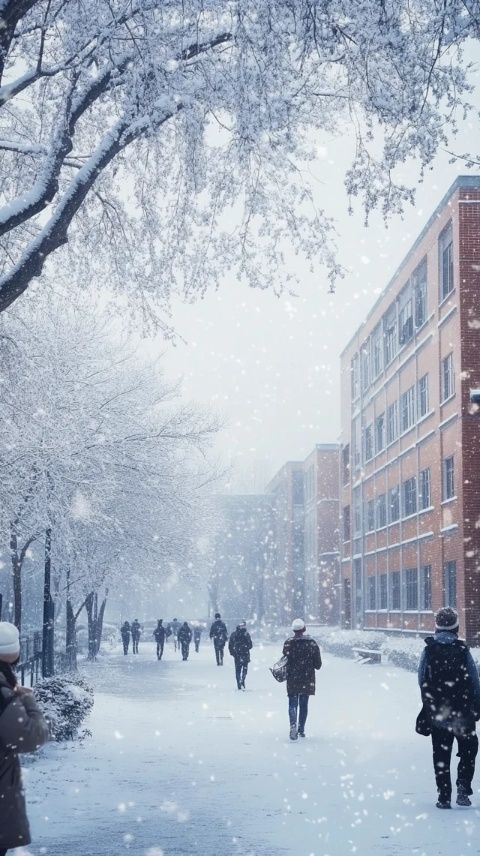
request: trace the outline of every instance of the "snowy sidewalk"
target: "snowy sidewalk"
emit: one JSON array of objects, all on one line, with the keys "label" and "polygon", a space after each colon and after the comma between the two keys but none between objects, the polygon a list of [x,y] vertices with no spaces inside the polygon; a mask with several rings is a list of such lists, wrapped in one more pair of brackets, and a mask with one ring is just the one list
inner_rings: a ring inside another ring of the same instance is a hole
[{"label": "snowy sidewalk", "polygon": [[[317,683],[317,696],[311,700],[306,740],[289,741],[285,685],[276,684],[267,669],[279,654],[279,646],[254,647],[245,694],[236,690],[232,660],[226,655],[224,668],[216,667],[212,648],[204,641],[199,654],[192,651],[188,662],[181,661],[169,643],[163,662],[156,662],[153,645],[143,643],[139,657],[114,655],[84,669],[96,689],[95,708],[88,725],[93,735],[82,744],[50,745],[26,772],[27,796],[35,844],[29,850],[36,856],[128,856],[238,856],[343,856],[352,852],[364,856],[464,856],[480,852],[480,809],[437,811],[429,740],[414,735],[414,721],[420,705],[415,676],[393,667],[362,665],[326,655]],[[480,806],[477,775],[474,800]]]}]

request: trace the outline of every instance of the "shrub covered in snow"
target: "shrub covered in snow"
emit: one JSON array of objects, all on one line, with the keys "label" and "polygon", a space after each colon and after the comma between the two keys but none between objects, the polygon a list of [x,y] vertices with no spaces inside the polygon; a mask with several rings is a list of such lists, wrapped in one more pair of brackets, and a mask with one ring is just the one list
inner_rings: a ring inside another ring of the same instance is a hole
[{"label": "shrub covered in snow", "polygon": [[391,663],[402,668],[415,672],[417,671],[421,655],[425,645],[424,639],[419,637],[410,638],[398,637],[388,637],[382,648],[382,653],[386,655]]},{"label": "shrub covered in snow", "polygon": [[57,741],[72,739],[78,736],[80,727],[93,706],[93,691],[84,680],[75,674],[67,674],[44,679],[35,688],[35,696],[44,714],[49,721],[52,738]]}]

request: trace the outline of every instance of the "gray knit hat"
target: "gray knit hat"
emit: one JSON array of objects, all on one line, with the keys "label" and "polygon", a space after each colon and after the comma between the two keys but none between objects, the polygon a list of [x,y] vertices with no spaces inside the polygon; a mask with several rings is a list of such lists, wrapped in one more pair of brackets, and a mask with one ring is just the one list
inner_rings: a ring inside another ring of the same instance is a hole
[{"label": "gray knit hat", "polygon": [[454,631],[458,629],[459,625],[458,613],[452,607],[443,607],[436,613],[435,620],[435,626],[436,630],[445,630]]},{"label": "gray knit hat", "polygon": [[8,622],[0,621],[0,661],[4,655],[19,655],[20,651],[19,632],[16,626]]}]

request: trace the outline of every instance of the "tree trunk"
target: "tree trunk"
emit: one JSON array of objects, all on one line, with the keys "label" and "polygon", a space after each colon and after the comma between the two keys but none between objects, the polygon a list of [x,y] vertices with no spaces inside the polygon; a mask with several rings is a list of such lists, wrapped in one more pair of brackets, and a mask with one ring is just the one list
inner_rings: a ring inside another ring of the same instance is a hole
[{"label": "tree trunk", "polygon": [[11,522],[10,531],[10,550],[12,566],[12,582],[14,605],[14,623],[21,633],[22,609],[22,590],[21,565],[18,550],[18,538],[15,525]]},{"label": "tree trunk", "polygon": [[70,598],[68,598],[66,602],[66,652],[67,666],[70,671],[77,671],[77,652],[76,629],[76,618]]},{"label": "tree trunk", "polygon": [[96,645],[95,656],[99,653],[102,637],[103,631],[103,626],[104,616],[108,595],[108,589],[106,589],[105,594],[98,613],[96,633]]},{"label": "tree trunk", "polygon": [[45,534],[44,586],[43,607],[43,644],[42,677],[51,677],[54,673],[54,605],[51,593],[51,548],[52,532],[51,528],[46,528]]}]

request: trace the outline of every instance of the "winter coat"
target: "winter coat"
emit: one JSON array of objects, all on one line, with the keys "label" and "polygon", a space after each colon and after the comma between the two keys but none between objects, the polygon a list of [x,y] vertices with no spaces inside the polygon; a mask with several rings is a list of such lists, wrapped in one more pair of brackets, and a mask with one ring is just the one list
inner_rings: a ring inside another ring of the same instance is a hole
[{"label": "winter coat", "polygon": [[159,623],[153,632],[154,637],[156,642],[161,644],[165,642],[165,639],[170,635],[169,630]]},{"label": "winter coat", "polygon": [[120,630],[122,638],[129,640],[130,636],[130,626],[128,622],[126,622],[121,626]]},{"label": "winter coat", "polygon": [[34,699],[32,694],[17,696],[11,688],[4,674],[0,671],[0,849],[16,848],[30,844],[31,840],[21,776],[21,770],[18,754],[33,752],[47,741],[49,733],[47,724]]},{"label": "winter coat", "polygon": [[229,641],[229,652],[235,659],[242,663],[246,663],[250,662],[250,650],[252,647],[252,640],[246,628],[237,628],[231,635]]},{"label": "winter coat", "polygon": [[134,621],[131,626],[131,630],[132,638],[133,639],[139,640],[142,630],[140,623],[138,621]]},{"label": "winter coat", "polygon": [[195,627],[193,632],[194,640],[196,641],[200,641],[202,632],[203,632],[203,628],[199,627]]},{"label": "winter coat", "polygon": [[182,643],[190,643],[192,639],[192,632],[188,624],[183,624],[180,628],[177,635],[178,641]]},{"label": "winter coat", "polygon": [[173,634],[174,637],[177,637],[180,626],[179,622],[177,621],[173,621],[169,626],[168,628],[170,632],[169,631],[169,635]]},{"label": "winter coat", "polygon": [[458,638],[457,634],[447,631],[437,631],[433,636],[427,637],[418,670],[418,679],[421,690],[423,706],[427,716],[434,727],[443,728],[460,736],[475,732],[475,721],[480,718],[480,682],[477,668],[466,643]]},{"label": "winter coat", "polygon": [[215,644],[221,645],[225,645],[228,638],[228,634],[226,626],[224,622],[220,619],[216,619],[211,626],[209,635],[211,639],[213,639]]},{"label": "winter coat", "polygon": [[283,655],[287,657],[287,691],[288,695],[304,694],[309,695],[315,695],[315,670],[319,670],[322,664],[319,646],[312,637],[304,634],[286,639],[283,649]]}]

